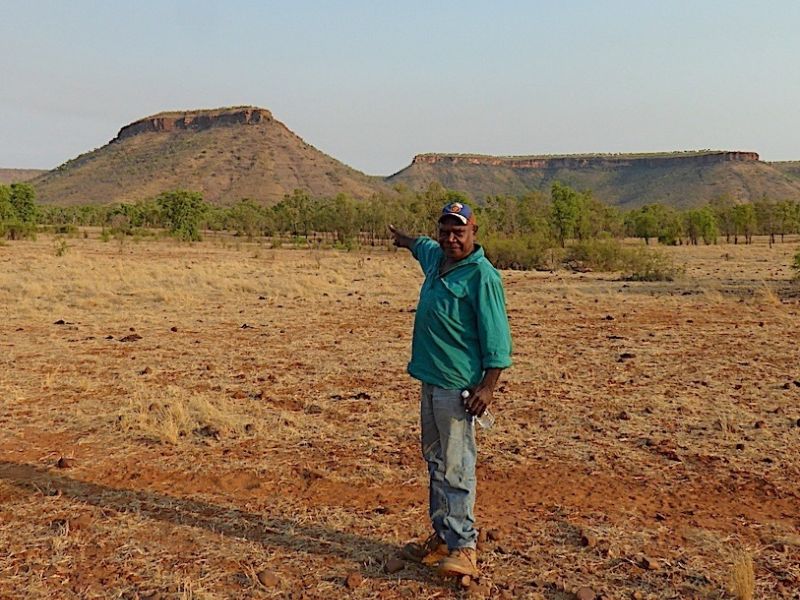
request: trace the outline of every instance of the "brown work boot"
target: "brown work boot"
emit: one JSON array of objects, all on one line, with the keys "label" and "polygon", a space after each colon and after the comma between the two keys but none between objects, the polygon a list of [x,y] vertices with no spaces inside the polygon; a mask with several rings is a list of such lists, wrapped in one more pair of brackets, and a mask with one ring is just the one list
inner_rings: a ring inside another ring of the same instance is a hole
[{"label": "brown work boot", "polygon": [[448,556],[439,561],[438,570],[442,575],[451,576],[462,576],[467,575],[476,578],[479,574],[477,566],[477,553],[475,548],[458,548],[451,551]]},{"label": "brown work boot", "polygon": [[403,548],[402,555],[409,560],[431,566],[437,564],[440,560],[448,555],[448,548],[445,542],[435,532],[421,543],[409,543]]}]

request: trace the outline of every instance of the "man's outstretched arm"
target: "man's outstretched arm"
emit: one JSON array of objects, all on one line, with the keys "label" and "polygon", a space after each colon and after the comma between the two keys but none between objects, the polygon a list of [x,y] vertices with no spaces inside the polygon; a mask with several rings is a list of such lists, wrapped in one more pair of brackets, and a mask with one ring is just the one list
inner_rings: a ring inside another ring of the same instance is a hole
[{"label": "man's outstretched arm", "polygon": [[413,245],[417,238],[410,236],[399,230],[390,224],[388,227],[393,237],[394,245],[398,247],[404,248],[411,249]]}]

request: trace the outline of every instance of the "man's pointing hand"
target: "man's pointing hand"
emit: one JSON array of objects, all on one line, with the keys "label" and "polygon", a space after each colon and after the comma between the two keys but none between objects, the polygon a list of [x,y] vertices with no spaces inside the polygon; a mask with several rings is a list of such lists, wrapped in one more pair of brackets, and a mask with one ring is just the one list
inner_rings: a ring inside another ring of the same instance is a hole
[{"label": "man's pointing hand", "polygon": [[396,228],[391,224],[389,224],[388,227],[393,237],[393,241],[395,246],[410,249],[416,239],[404,233]]}]

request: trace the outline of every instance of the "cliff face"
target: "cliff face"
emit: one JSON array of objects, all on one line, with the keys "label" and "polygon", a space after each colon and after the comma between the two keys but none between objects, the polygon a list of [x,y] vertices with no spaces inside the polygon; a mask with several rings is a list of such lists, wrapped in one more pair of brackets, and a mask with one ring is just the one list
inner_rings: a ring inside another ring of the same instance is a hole
[{"label": "cliff face", "polygon": [[523,169],[607,169],[633,166],[651,168],[670,166],[679,163],[689,163],[702,166],[708,166],[732,161],[751,162],[759,160],[759,155],[754,152],[726,151],[664,154],[618,155],[604,155],[590,156],[586,155],[501,157],[474,155],[421,154],[414,157],[411,165],[471,165]]},{"label": "cliff face", "polygon": [[269,110],[253,107],[238,107],[236,108],[207,111],[190,111],[183,113],[165,113],[141,119],[123,127],[112,142],[120,141],[146,132],[169,132],[179,130],[186,130],[201,131],[220,126],[257,124],[274,120]]},{"label": "cliff face", "polygon": [[697,151],[625,154],[544,155],[534,156],[492,156],[461,154],[424,154],[416,156],[411,165],[386,179],[391,185],[402,184],[412,189],[422,190],[433,182],[464,192],[478,201],[497,195],[521,196],[535,191],[547,194],[555,181],[583,190],[592,190],[595,197],[610,204],[631,207],[657,202],[683,207],[696,206],[724,194],[740,201],[754,200],[763,196],[774,198],[800,198],[800,181],[792,177],[792,166],[786,166],[784,174],[777,168],[761,161],[755,152],[701,150]]}]

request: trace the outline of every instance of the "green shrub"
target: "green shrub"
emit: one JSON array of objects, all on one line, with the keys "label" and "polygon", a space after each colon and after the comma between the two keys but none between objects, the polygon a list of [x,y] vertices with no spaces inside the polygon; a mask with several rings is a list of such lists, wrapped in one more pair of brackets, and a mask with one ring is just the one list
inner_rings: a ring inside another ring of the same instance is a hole
[{"label": "green shrub", "polygon": [[37,229],[35,224],[30,222],[23,222],[16,218],[4,222],[0,222],[0,238],[14,240],[31,239],[35,241]]},{"label": "green shrub", "polygon": [[77,226],[70,224],[57,224],[55,225],[47,225],[40,228],[41,232],[45,233],[49,233],[57,235],[67,235],[72,237],[78,235],[78,230]]},{"label": "green shrub", "polygon": [[627,281],[644,281],[648,282],[663,281],[672,281],[683,271],[675,265],[669,257],[653,249],[640,247],[633,249],[626,249],[626,255],[622,278]]},{"label": "green shrub", "polygon": [[625,268],[630,250],[626,249],[618,239],[592,239],[574,243],[567,248],[565,260],[568,265],[580,268],[587,268],[600,271],[617,271]]},{"label": "green shrub", "polygon": [[510,238],[502,238],[492,236],[480,241],[488,258],[499,269],[512,269],[519,270],[544,269],[553,270],[561,260],[562,252],[560,248],[555,248],[551,240],[541,235],[530,235]]}]

